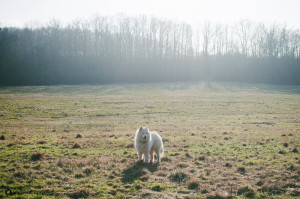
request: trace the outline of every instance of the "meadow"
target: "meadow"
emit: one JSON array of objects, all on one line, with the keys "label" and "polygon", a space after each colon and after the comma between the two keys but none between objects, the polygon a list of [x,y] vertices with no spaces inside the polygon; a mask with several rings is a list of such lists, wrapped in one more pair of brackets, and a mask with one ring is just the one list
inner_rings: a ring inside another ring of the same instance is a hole
[{"label": "meadow", "polygon": [[[299,158],[300,140],[300,86],[291,86],[200,82],[195,83],[130,84],[122,85],[5,87],[0,87],[0,198],[246,198],[300,198],[300,162]],[[147,125],[160,134],[164,140],[165,155],[161,163],[145,164],[137,161],[137,155],[133,145],[136,128]]]}]

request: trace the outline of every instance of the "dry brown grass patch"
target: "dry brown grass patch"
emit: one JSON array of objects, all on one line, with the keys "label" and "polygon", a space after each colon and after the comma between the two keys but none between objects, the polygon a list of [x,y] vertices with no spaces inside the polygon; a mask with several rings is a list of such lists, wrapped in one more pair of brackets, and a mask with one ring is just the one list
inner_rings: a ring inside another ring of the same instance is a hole
[{"label": "dry brown grass patch", "polygon": [[95,196],[95,192],[92,190],[84,187],[80,187],[80,188],[75,189],[77,190],[73,190],[67,194],[69,195],[68,196],[71,198],[76,198],[74,199],[83,198],[88,198],[93,196],[94,194]]},{"label": "dry brown grass patch", "polygon": [[9,147],[16,145],[30,145],[33,143],[29,142],[27,142],[22,140],[20,141],[16,141],[10,142],[6,145]]}]

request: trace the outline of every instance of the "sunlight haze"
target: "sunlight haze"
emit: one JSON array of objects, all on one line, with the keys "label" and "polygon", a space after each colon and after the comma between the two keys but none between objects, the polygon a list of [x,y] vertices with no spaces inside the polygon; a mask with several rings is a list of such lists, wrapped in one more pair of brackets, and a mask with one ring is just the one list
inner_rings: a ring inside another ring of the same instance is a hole
[{"label": "sunlight haze", "polygon": [[210,21],[214,23],[230,24],[240,20],[247,19],[255,22],[274,23],[286,24],[289,28],[300,28],[299,20],[300,16],[300,12],[297,10],[300,6],[300,1],[294,0],[276,0],[272,1],[262,0],[244,0],[246,1],[232,0],[225,1],[215,0],[206,1],[200,0],[187,0],[183,1],[165,0],[164,1],[154,0],[149,1],[143,0],[112,0],[108,1],[98,0],[88,0],[84,1],[74,0],[66,0],[62,1],[56,0],[46,0],[42,1],[38,0],[0,0],[0,22],[1,26],[15,26],[20,27],[34,23],[43,24],[54,18],[66,24],[76,19],[88,19],[95,15],[115,15],[121,13],[131,16],[136,16],[143,15],[160,17],[174,20],[187,22],[192,25],[196,25],[205,21]]}]

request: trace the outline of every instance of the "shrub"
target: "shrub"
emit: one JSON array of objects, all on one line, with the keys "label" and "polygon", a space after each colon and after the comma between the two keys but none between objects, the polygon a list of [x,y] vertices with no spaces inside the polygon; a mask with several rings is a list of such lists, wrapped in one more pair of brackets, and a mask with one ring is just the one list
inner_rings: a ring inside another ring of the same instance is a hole
[{"label": "shrub", "polygon": [[75,143],[74,144],[72,148],[81,148],[82,146],[78,143],[77,142]]},{"label": "shrub", "polygon": [[81,138],[84,137],[80,134],[77,134],[76,137],[77,138]]},{"label": "shrub", "polygon": [[41,140],[36,143],[38,144],[45,144],[49,143],[45,140]]},{"label": "shrub", "polygon": [[185,156],[187,158],[192,158],[192,156],[188,153],[186,153]]},{"label": "shrub", "polygon": [[205,161],[205,156],[200,156],[198,159],[198,160],[203,161]]},{"label": "shrub", "polygon": [[81,173],[77,173],[79,174],[75,174],[75,178],[83,178],[85,176]]},{"label": "shrub", "polygon": [[85,168],[83,172],[87,175],[85,176],[88,176],[93,173],[94,169],[92,168]]},{"label": "shrub", "polygon": [[282,150],[281,151],[280,149],[279,154],[286,154],[286,151]]},{"label": "shrub", "polygon": [[265,183],[261,180],[257,182],[256,184],[257,186],[261,186]]},{"label": "shrub", "polygon": [[292,164],[289,168],[288,166],[288,170],[292,171],[296,171],[298,169]]},{"label": "shrub", "polygon": [[41,152],[34,152],[31,157],[32,162],[33,161],[37,161],[43,159],[45,154]]},{"label": "shrub", "polygon": [[3,135],[1,135],[0,138],[0,140],[5,140],[5,136]]},{"label": "shrub", "polygon": [[292,152],[297,153],[298,153],[298,151],[296,147],[294,148],[293,148]]},{"label": "shrub", "polygon": [[163,190],[165,188],[161,185],[156,183],[151,186],[151,190],[159,192]]},{"label": "shrub", "polygon": [[200,186],[199,182],[196,180],[191,180],[188,184],[188,189],[193,190],[198,190]]},{"label": "shrub", "polygon": [[284,143],[283,145],[284,147],[288,147],[288,143]]},{"label": "shrub", "polygon": [[228,163],[227,164],[226,162],[225,167],[231,168],[232,166],[232,164]]},{"label": "shrub", "polygon": [[182,183],[186,182],[186,181],[189,177],[187,174],[181,171],[177,171],[179,172],[176,172],[170,175],[169,178],[171,181],[178,183]]},{"label": "shrub", "polygon": [[245,174],[246,172],[246,171],[245,167],[239,167],[238,169],[237,167],[237,172],[241,174]]}]

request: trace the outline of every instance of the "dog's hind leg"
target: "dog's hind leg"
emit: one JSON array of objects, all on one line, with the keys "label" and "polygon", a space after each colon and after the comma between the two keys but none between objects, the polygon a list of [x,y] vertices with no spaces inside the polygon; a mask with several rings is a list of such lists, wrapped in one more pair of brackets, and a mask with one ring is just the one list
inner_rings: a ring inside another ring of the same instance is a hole
[{"label": "dog's hind leg", "polygon": [[150,162],[154,162],[154,157],[153,150],[151,150],[150,153]]},{"label": "dog's hind leg", "polygon": [[160,155],[160,151],[158,150],[156,150],[157,160],[157,162],[160,162],[161,156]]}]

